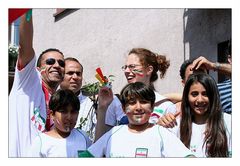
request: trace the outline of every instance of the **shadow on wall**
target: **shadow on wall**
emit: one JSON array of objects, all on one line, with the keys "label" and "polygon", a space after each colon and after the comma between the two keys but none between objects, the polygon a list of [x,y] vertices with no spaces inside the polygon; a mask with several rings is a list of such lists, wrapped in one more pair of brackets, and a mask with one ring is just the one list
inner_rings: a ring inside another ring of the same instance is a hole
[{"label": "shadow on wall", "polygon": [[[184,9],[183,22],[184,35],[183,41],[185,46],[187,45],[189,46],[184,48],[184,59],[188,58],[186,53],[189,51],[189,58],[195,58],[200,56],[200,55],[204,56],[208,59],[213,62],[220,61],[225,58],[221,56],[225,56],[226,48],[224,44],[220,44],[226,42],[231,39],[231,15],[232,9]],[[217,76],[212,75],[215,77]],[[189,50],[186,49],[189,48]]]}]

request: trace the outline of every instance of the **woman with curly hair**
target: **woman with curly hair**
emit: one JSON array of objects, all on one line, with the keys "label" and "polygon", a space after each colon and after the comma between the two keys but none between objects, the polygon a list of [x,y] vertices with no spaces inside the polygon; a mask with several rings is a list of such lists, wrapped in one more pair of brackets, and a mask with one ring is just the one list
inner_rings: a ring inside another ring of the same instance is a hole
[{"label": "woman with curly hair", "polygon": [[144,48],[133,48],[128,54],[127,61],[126,59],[126,63],[127,64],[122,67],[123,70],[128,83],[141,82],[150,87],[153,89],[155,94],[156,98],[153,111],[150,120],[151,123],[157,123],[158,119],[163,115],[168,112],[175,113],[176,111],[176,106],[165,97],[161,95],[155,90],[153,82],[154,83],[158,78],[158,72],[160,72],[159,75],[161,79],[163,79],[170,64],[169,60],[167,60],[166,56],[162,55],[160,55],[149,50]]}]

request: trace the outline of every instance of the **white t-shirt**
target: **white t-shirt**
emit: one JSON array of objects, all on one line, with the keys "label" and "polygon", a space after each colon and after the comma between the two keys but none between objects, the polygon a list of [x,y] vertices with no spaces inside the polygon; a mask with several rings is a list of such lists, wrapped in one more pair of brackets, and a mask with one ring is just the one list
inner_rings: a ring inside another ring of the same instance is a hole
[{"label": "white t-shirt", "polygon": [[90,152],[93,156],[98,157],[104,157],[102,156],[111,157],[185,157],[191,154],[190,150],[186,148],[178,138],[173,134],[166,129],[158,125],[156,125],[140,133],[134,133],[129,130],[127,125],[119,125],[121,126],[116,126],[112,128],[109,132],[105,133],[100,139],[88,148],[88,152]]},{"label": "white t-shirt", "polygon": [[[87,133],[92,141],[94,140],[96,123],[97,123],[95,111],[94,109],[90,110],[91,106],[92,108],[93,103],[89,97],[82,95],[82,93],[80,93],[79,97],[78,95],[80,102],[80,109],[77,122],[76,127],[82,126],[81,129]],[[113,101],[111,103],[108,108],[106,112],[105,120],[105,124],[112,126],[113,126],[117,125],[117,121],[119,121],[124,115],[123,111],[122,110],[121,103],[118,98],[114,95]],[[83,124],[83,121],[86,117],[86,120]]]},{"label": "white t-shirt", "polygon": [[[205,135],[204,134],[206,126],[206,124],[200,124],[192,123],[192,135],[190,143],[190,149],[195,156],[198,157],[206,157],[206,153],[205,148],[206,150],[206,145],[205,143],[203,147],[204,139]],[[231,137],[231,115],[224,113],[224,120],[228,142],[229,153],[231,154],[232,149]],[[175,134],[176,134],[177,137],[180,138],[180,118],[178,118],[177,121],[177,126],[171,129],[170,127],[169,130]]]},{"label": "white t-shirt", "polygon": [[91,144],[91,142],[84,132],[76,129],[73,129],[68,137],[60,139],[61,138],[55,138],[48,135],[44,133],[42,133],[34,139],[34,140],[30,149],[29,148],[28,157],[69,157],[78,157],[78,153],[82,153],[81,152],[86,150]]},{"label": "white t-shirt", "polygon": [[[167,113],[174,113],[172,114],[176,113],[176,107],[174,103],[173,105],[173,103],[169,101],[166,101],[161,104],[157,106],[155,106],[153,111],[149,120],[150,123],[156,124],[158,121],[158,119]],[[155,95],[155,103],[164,99],[166,99],[166,97],[159,94],[158,92],[154,91]]]},{"label": "white t-shirt", "polygon": [[40,74],[35,66],[36,58],[35,56],[23,69],[19,71],[16,66],[14,81],[12,89],[10,93],[9,100],[9,157],[26,157],[28,148],[29,148],[34,138],[41,132],[45,129],[46,111],[46,107],[44,94],[42,88],[42,80]]}]

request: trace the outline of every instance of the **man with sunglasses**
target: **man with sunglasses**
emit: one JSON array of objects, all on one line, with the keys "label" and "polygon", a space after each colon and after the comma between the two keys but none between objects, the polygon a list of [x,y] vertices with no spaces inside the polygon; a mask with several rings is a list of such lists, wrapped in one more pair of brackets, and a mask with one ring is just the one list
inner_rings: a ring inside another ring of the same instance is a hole
[{"label": "man with sunglasses", "polygon": [[13,86],[9,98],[9,157],[27,157],[27,152],[33,140],[39,133],[50,130],[53,124],[50,119],[50,111],[48,108],[48,102],[51,96],[56,90],[64,76],[64,67],[65,65],[63,53],[57,49],[48,49],[41,53],[37,62],[37,67],[35,66],[36,58],[32,44],[33,38],[33,29],[32,18],[29,20],[26,19],[26,15],[22,15],[19,30],[19,46],[20,44],[19,54],[15,71],[15,76]]}]

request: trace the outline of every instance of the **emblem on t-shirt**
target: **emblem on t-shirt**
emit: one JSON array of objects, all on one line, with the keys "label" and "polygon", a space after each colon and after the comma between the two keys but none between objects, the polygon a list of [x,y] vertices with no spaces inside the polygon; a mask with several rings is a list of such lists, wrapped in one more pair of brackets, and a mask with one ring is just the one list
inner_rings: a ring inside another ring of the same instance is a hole
[{"label": "emblem on t-shirt", "polygon": [[34,124],[34,125],[39,131],[43,132],[45,129],[45,120],[40,114],[40,109],[39,108],[35,108],[34,110],[34,114],[31,119],[31,120]]},{"label": "emblem on t-shirt", "polygon": [[190,145],[190,148],[191,152],[196,152],[197,146],[195,145]]},{"label": "emblem on t-shirt", "polygon": [[148,151],[148,149],[146,148],[136,148],[135,157],[137,158],[139,158],[144,157],[142,158],[147,157]]}]

